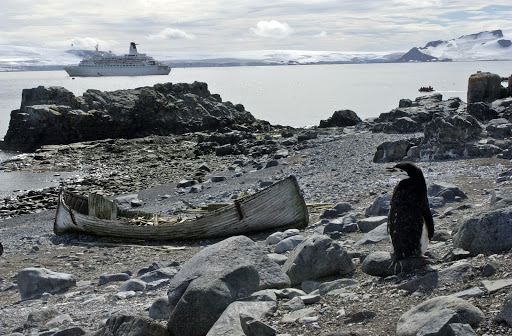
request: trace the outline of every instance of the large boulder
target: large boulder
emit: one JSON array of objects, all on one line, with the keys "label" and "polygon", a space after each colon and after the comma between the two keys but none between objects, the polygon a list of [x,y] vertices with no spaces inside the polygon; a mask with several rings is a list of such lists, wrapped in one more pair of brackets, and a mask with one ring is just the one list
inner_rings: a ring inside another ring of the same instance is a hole
[{"label": "large boulder", "polygon": [[157,84],[151,87],[105,92],[97,90],[88,90],[80,97],[76,97],[66,89],[59,87],[24,89],[22,95],[21,109],[12,111],[9,127],[4,139],[3,148],[9,150],[32,151],[43,145],[54,144],[67,144],[76,142],[114,138],[130,138],[157,135],[179,134],[194,131],[210,131],[232,129],[242,124],[253,125],[257,120],[240,105],[234,105],[229,102],[222,102],[214,95],[210,94],[206,83],[195,82],[191,84]]},{"label": "large boulder", "polygon": [[508,251],[512,248],[512,207],[508,207],[485,213],[467,220],[458,228],[456,233],[453,238],[454,247],[458,247],[470,252],[472,255],[485,254],[493,254]]},{"label": "large boulder", "polygon": [[385,162],[390,162],[401,161],[407,156],[409,151],[412,147],[417,146],[421,142],[422,138],[413,138],[409,139],[404,139],[392,141],[387,141],[382,143],[378,146],[372,162],[380,163]]},{"label": "large boulder", "polygon": [[437,117],[426,125],[423,139],[420,145],[419,158],[423,160],[431,160],[450,159],[464,157],[470,157],[492,155],[496,153],[486,151],[487,148],[480,148],[475,142],[481,138],[483,131],[482,125],[473,117],[469,115],[460,114],[449,117]]},{"label": "large boulder", "polygon": [[168,321],[168,329],[171,335],[176,335],[201,336],[207,334],[212,327],[229,305],[236,300],[249,295],[259,289],[259,278],[257,269],[250,265],[239,265],[234,270],[219,278],[215,275],[211,274],[197,278],[190,283],[172,311]]},{"label": "large boulder", "polygon": [[[397,324],[397,336],[416,336],[423,328],[427,327],[440,319],[440,317],[445,316],[448,310],[456,314],[461,323],[469,324],[475,327],[484,317],[484,313],[470,303],[462,299],[448,296],[440,296],[428,300],[412,308],[401,316]],[[422,335],[426,335],[426,333],[419,333]]]},{"label": "large boulder", "polygon": [[501,86],[501,76],[487,72],[479,72],[475,74],[472,74],[469,78],[468,83],[467,102],[468,104],[478,102],[491,102],[495,100],[500,98]]},{"label": "large boulder", "polygon": [[43,268],[26,268],[17,273],[17,281],[22,301],[39,297],[44,293],[56,293],[68,288],[76,285],[76,277],[70,274],[56,272]]},{"label": "large boulder", "polygon": [[306,280],[313,280],[318,279],[332,275],[343,275],[352,272],[355,268],[349,255],[341,245],[325,235],[316,235],[308,238],[294,249],[285,263],[282,268],[289,277],[292,285],[297,285]]},{"label": "large boulder", "polygon": [[173,302],[171,295],[175,297],[180,289],[184,290],[187,283],[196,278],[212,274],[219,278],[232,271],[240,265],[244,265],[249,264],[254,266],[259,273],[260,285],[260,289],[275,288],[284,288],[289,287],[290,281],[288,277],[275,262],[270,259],[263,250],[256,245],[250,238],[243,236],[235,236],[226,239],[218,243],[208,246],[199,252],[182,265],[180,270],[170,281],[168,293],[171,304]]},{"label": "large boulder", "polygon": [[341,127],[352,126],[356,125],[361,122],[361,120],[354,111],[348,110],[338,110],[340,111],[335,111],[333,115],[326,120],[321,120],[319,126],[320,128],[335,127]]}]

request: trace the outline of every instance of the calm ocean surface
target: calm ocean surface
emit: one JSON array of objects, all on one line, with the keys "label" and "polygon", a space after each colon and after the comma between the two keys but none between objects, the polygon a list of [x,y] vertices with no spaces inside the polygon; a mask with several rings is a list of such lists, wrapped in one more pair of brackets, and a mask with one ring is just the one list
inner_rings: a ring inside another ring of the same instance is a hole
[{"label": "calm ocean surface", "polygon": [[[396,107],[401,98],[413,99],[421,95],[417,88],[430,85],[445,98],[458,97],[465,101],[469,76],[477,71],[489,71],[507,78],[512,72],[512,61],[500,61],[498,62],[476,62],[389,64],[312,65],[306,66],[230,67],[214,68],[174,68],[168,76],[118,77],[96,77],[72,79],[63,71],[20,72],[0,73],[0,139],[7,131],[11,111],[20,107],[22,89],[40,86],[62,86],[80,96],[86,89],[112,90],[133,88],[165,82],[175,83],[201,81],[208,83],[210,92],[220,94],[223,100],[241,104],[257,118],[269,121],[273,124],[296,126],[318,125],[320,120],[330,117],[335,110],[350,109],[354,111],[362,118],[375,117]],[[6,178],[5,173],[0,173],[0,196]],[[13,154],[0,152],[0,161]],[[26,184],[20,181],[20,190]]]}]

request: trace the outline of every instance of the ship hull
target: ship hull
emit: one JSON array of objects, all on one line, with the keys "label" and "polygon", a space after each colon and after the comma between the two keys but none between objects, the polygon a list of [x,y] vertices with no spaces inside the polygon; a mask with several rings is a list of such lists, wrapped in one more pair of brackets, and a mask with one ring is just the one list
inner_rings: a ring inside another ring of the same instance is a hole
[{"label": "ship hull", "polygon": [[134,76],[157,75],[167,75],[170,73],[171,69],[168,67],[157,66],[153,67],[144,66],[136,67],[92,67],[70,66],[63,69],[72,77],[90,77],[113,76]]}]

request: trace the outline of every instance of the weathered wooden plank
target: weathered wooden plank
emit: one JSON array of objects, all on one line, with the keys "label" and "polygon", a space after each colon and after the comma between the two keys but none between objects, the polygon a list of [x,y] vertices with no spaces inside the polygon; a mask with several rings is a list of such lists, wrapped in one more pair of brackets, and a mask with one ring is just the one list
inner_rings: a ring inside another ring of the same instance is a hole
[{"label": "weathered wooden plank", "polygon": [[89,210],[88,212],[89,216],[96,217],[99,219],[105,219],[112,220],[117,219],[117,205],[113,202],[107,199],[100,195],[96,194],[90,194],[88,198],[88,206]]}]

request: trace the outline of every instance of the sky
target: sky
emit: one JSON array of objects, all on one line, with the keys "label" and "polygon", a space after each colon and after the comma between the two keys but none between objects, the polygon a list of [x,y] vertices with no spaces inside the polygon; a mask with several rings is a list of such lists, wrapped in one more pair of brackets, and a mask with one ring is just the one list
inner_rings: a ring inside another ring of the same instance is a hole
[{"label": "sky", "polygon": [[433,40],[446,40],[483,31],[502,29],[506,39],[512,39],[512,28],[510,24],[512,16],[512,2],[508,0],[497,0],[487,3],[481,0],[308,0],[115,0],[0,0],[0,44],[50,48],[55,49],[93,49],[98,42],[101,50],[110,50],[125,54],[131,41],[138,43],[140,52],[162,51],[171,52],[226,52],[256,50],[314,50],[374,52],[379,51],[406,51],[415,46],[420,47]]}]

